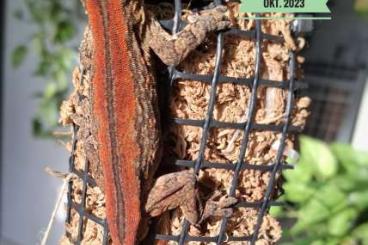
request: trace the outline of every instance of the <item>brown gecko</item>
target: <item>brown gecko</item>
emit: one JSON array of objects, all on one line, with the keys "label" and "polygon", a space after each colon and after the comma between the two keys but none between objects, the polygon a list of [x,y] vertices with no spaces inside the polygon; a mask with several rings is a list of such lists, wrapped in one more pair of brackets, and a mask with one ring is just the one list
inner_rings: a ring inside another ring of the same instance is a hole
[{"label": "brown gecko", "polygon": [[107,218],[113,244],[135,245],[146,236],[149,216],[158,216],[163,212],[180,206],[188,220],[194,224],[202,221],[211,214],[217,215],[228,214],[232,210],[227,208],[236,202],[235,198],[226,198],[217,203],[213,198],[208,201],[203,211],[196,205],[198,191],[195,185],[195,177],[191,170],[165,175],[159,178],[153,187],[153,178],[161,157],[161,147],[159,113],[153,63],[154,59],[152,51],[167,65],[177,65],[204,40],[208,32],[223,30],[229,27],[230,22],[226,20],[226,7],[220,6],[201,12],[201,14],[192,16],[187,26],[180,32],[175,35],[168,34],[145,8],[142,0],[83,0],[89,19],[89,25],[93,40],[92,49],[85,53],[92,53],[92,58],[81,55],[87,59],[80,63],[91,63],[92,77],[91,91],[92,95],[92,108],[96,139],[98,143],[97,154],[103,170],[106,201]]}]

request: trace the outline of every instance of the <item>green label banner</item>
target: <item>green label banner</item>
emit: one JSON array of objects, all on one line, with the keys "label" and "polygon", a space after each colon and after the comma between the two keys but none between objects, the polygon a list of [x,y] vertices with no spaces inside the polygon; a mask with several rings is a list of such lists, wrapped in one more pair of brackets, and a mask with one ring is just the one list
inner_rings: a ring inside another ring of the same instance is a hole
[{"label": "green label banner", "polygon": [[241,6],[240,11],[243,12],[266,13],[266,12],[291,13],[331,13],[327,5],[327,0],[241,0]]}]

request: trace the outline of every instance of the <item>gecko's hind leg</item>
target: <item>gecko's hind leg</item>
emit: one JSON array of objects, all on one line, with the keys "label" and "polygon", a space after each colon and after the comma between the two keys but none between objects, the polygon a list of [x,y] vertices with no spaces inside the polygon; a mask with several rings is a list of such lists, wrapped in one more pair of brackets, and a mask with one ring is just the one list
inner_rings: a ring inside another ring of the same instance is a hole
[{"label": "gecko's hind leg", "polygon": [[153,217],[159,216],[168,210],[172,210],[180,207],[181,211],[183,212],[184,216],[192,225],[199,224],[211,216],[220,217],[224,216],[227,217],[231,216],[233,211],[231,207],[233,205],[237,202],[236,198],[223,195],[217,190],[205,204],[203,209],[200,201],[198,190],[196,187],[196,178],[193,173],[193,170],[185,170],[182,171],[164,175],[158,178],[150,192],[145,206],[146,212]]}]

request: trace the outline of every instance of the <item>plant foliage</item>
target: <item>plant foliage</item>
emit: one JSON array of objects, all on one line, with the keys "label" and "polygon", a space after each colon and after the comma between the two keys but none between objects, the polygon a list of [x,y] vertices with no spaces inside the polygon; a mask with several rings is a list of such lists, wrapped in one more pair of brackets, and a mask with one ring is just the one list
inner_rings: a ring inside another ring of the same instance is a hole
[{"label": "plant foliage", "polygon": [[295,169],[284,173],[286,181],[284,186],[285,192],[284,200],[290,203],[292,206],[282,211],[275,209],[270,210],[278,215],[297,220],[290,230],[286,231],[285,237],[293,242],[289,244],[311,244],[315,245],[342,244],[368,244],[368,153],[355,150],[350,146],[345,144],[336,143],[329,145],[321,141],[305,136],[300,138],[301,152],[301,158]]},{"label": "plant foliage", "polygon": [[30,51],[34,52],[37,57],[36,64],[36,68],[33,75],[46,81],[43,92],[42,90],[34,95],[39,99],[39,107],[33,119],[33,133],[37,136],[50,136],[52,131],[58,126],[58,112],[62,101],[66,96],[71,72],[77,56],[77,45],[73,45],[73,38],[80,32],[78,28],[85,19],[80,1],[48,0],[23,0],[26,8],[17,10],[14,15],[17,19],[30,24],[30,29],[34,30],[27,42],[21,44],[13,50],[12,57],[12,63],[15,68],[20,67]]}]

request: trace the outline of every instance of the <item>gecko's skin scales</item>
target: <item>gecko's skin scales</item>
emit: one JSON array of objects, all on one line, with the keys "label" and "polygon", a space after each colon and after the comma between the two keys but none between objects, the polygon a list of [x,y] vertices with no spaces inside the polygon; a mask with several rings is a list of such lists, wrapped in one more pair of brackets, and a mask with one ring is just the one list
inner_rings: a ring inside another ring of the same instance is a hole
[{"label": "gecko's skin scales", "polygon": [[[149,192],[153,184],[153,177],[159,164],[161,147],[158,106],[155,79],[153,73],[151,50],[168,65],[177,64],[202,42],[208,32],[225,28],[229,26],[229,22],[223,20],[224,14],[220,8],[210,11],[188,26],[174,38],[164,31],[156,21],[144,9],[142,1],[132,0],[84,0],[84,5],[88,13],[89,23],[93,41],[92,49],[92,82],[91,86],[93,119],[96,137],[98,144],[98,158],[102,165],[106,203],[106,213],[110,232],[114,244],[133,245],[138,243],[145,235],[145,231],[142,227],[147,228],[147,221],[149,216],[145,211],[145,206]],[[174,200],[180,200],[179,196],[173,200],[169,207],[175,208],[180,205]]]},{"label": "gecko's skin scales", "polygon": [[[119,0],[114,1],[87,1],[86,5],[95,46],[94,59],[95,70],[92,83],[93,99],[93,109],[98,130],[97,137],[99,144],[99,158],[103,165],[104,172],[107,216],[111,235],[115,244],[135,244],[141,217],[141,210],[140,169],[147,166],[139,166],[143,164],[149,164],[154,167],[153,161],[157,152],[153,146],[158,145],[158,122],[154,119],[158,118],[154,113],[154,88],[149,89],[143,88],[144,82],[153,84],[153,79],[149,79],[146,66],[137,67],[142,63],[136,61],[138,57],[134,57],[131,51],[133,43],[132,36],[126,35],[130,29]],[[151,117],[151,124],[141,122],[146,119],[141,117]],[[135,77],[146,75],[147,80]],[[148,150],[152,150],[151,154],[147,154]],[[146,104],[142,106],[138,101]]]}]

